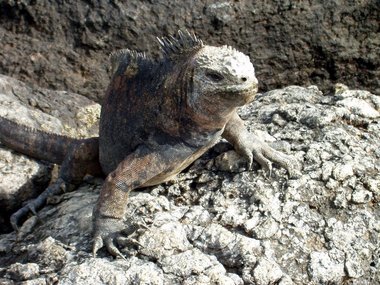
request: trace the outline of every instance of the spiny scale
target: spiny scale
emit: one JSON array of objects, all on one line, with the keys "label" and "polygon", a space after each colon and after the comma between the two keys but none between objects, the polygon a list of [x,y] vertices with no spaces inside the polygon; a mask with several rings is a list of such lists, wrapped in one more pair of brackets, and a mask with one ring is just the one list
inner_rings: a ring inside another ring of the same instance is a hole
[{"label": "spiny scale", "polygon": [[71,138],[68,136],[64,135],[48,131],[46,131],[32,127],[21,124],[15,121],[14,121],[2,116],[0,116],[0,121],[1,121],[5,122],[14,126],[14,128],[21,129],[22,129],[27,133],[41,133],[54,137]]},{"label": "spiny scale", "polygon": [[150,60],[146,55],[144,52],[138,52],[134,50],[125,49],[121,49],[113,52],[110,54],[109,58],[111,65],[111,69],[112,73],[115,72],[120,63],[124,60],[130,58],[136,59],[136,60],[140,59],[145,61],[146,60]]},{"label": "spiny scale", "polygon": [[164,54],[169,55],[167,56],[173,55],[180,54],[199,49],[203,46],[203,41],[199,39],[193,34],[186,30],[179,30],[177,37],[172,36],[159,38],[157,37],[159,43]]},{"label": "spiny scale", "polygon": [[122,50],[118,50],[111,53],[109,57],[111,62],[115,62],[120,60],[121,59],[126,56],[130,56],[135,58],[139,58],[146,59],[147,57],[145,53],[143,52],[138,52],[134,50],[124,49],[120,49]]}]

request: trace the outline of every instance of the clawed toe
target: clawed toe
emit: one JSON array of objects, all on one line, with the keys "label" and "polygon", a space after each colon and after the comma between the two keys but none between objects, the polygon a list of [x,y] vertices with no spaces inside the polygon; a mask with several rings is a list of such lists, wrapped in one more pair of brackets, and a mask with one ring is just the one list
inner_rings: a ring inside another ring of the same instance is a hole
[{"label": "clawed toe", "polygon": [[123,246],[132,245],[137,245],[141,247],[143,247],[143,245],[137,240],[131,236],[127,236],[129,237],[119,237],[118,240],[118,244]]},{"label": "clawed toe", "polygon": [[99,217],[94,220],[94,239],[92,251],[93,256],[96,257],[97,252],[104,246],[105,246],[107,250],[111,255],[125,259],[124,255],[120,251],[117,246],[118,244],[118,240],[121,236],[121,234],[125,228],[123,220],[115,218],[109,217]]},{"label": "clawed toe", "polygon": [[43,192],[36,198],[32,201],[18,210],[18,211],[11,215],[10,220],[11,225],[14,230],[18,231],[22,220],[30,213],[38,217],[37,211],[45,205],[47,198],[53,195],[58,195],[62,193],[62,184],[66,185],[70,185],[61,178],[59,178],[55,183],[51,185]]},{"label": "clawed toe", "polygon": [[102,237],[101,235],[97,235],[94,237],[94,241],[92,251],[93,257],[96,257],[98,251],[104,246],[105,246],[108,252],[112,255],[116,257],[121,257],[119,258],[125,259],[124,255],[123,255],[117,247],[115,243],[116,239],[117,239],[115,234],[110,235],[112,236]]},{"label": "clawed toe", "polygon": [[105,246],[106,246],[108,252],[112,254],[113,256],[123,258],[121,259],[126,259],[123,254],[122,254],[114,243],[115,239],[114,237],[110,238],[107,238],[105,242]]},{"label": "clawed toe", "polygon": [[[128,226],[124,225],[124,220],[110,217],[97,217],[94,221],[94,240],[92,249],[92,253],[93,257],[96,257],[98,251],[103,247],[105,247],[109,253],[115,257],[119,257],[125,259],[124,255],[120,252],[119,248],[124,247],[130,245],[135,245],[142,246],[142,244],[135,238],[140,234],[141,226],[143,229],[147,229],[145,222],[141,222],[133,226],[132,225]],[[95,216],[99,215],[95,211]]]},{"label": "clawed toe", "polygon": [[262,167],[268,174],[268,177],[270,177],[272,173],[272,162],[277,164],[287,170],[290,178],[298,178],[301,174],[299,168],[300,168],[298,162],[294,159],[289,156],[282,153],[276,150],[261,142],[259,142],[252,146],[251,150],[254,158]]},{"label": "clawed toe", "polygon": [[[15,231],[19,231],[19,225],[21,224],[21,220],[31,211],[30,207],[27,205],[18,210],[18,211],[11,215],[10,220],[10,222],[12,227]],[[32,213],[36,215],[36,214],[37,213],[32,211]]]},{"label": "clawed toe", "polygon": [[93,257],[96,257],[97,252],[103,247],[103,240],[101,236],[99,235],[95,236],[94,238],[92,250]]}]

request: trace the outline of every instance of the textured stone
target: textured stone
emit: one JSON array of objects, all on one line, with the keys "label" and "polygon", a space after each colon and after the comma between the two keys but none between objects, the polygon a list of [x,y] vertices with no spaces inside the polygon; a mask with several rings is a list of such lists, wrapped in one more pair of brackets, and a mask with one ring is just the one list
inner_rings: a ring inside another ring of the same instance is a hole
[{"label": "textured stone", "polygon": [[[19,123],[29,127],[41,129],[48,132],[64,134],[74,137],[82,138],[96,136],[98,132],[98,121],[100,113],[100,105],[93,102],[85,97],[72,93],[60,91],[54,91],[46,89],[29,87],[24,83],[12,78],[0,74],[0,115]],[[10,215],[22,206],[22,203],[37,196],[50,183],[52,166],[48,163],[38,162],[30,158],[15,153],[3,147],[0,151],[0,223],[4,226],[0,228],[0,232],[4,232],[10,229],[9,219]]]},{"label": "textured stone", "polygon": [[332,259],[327,252],[314,252],[310,254],[309,270],[311,278],[314,282],[321,283],[326,283],[330,282],[341,283],[342,279],[345,274],[344,272],[344,268],[343,264],[337,262]]},{"label": "textured stone", "polygon": [[193,30],[203,39],[210,43],[218,45],[229,44],[237,47],[253,59],[262,90],[267,90],[292,84],[308,85],[312,83],[329,90],[338,80],[351,86],[369,89],[380,95],[379,47],[380,41],[378,36],[380,12],[378,0],[363,0],[359,2],[345,0],[289,1],[220,1],[216,3],[212,1],[140,1],[136,0],[112,2],[100,0],[90,2],[69,0],[60,3],[47,0],[31,1],[1,0],[0,5],[0,72],[43,87],[58,90],[67,90],[85,95],[90,98],[100,100],[108,81],[107,70],[109,53],[115,49],[126,48],[155,52],[159,49],[154,37],[173,33],[184,27]]},{"label": "textured stone", "polygon": [[[352,114],[350,107],[336,104],[344,98],[358,98],[367,102],[374,108],[378,108],[376,96],[366,91],[343,89],[326,97],[315,87],[307,88],[292,86],[258,95],[257,100],[239,111],[250,130],[261,130],[262,137],[302,162],[302,176],[290,179],[285,170],[274,165],[270,176],[254,162],[252,171],[235,172],[221,171],[216,165],[221,153],[232,149],[222,141],[171,182],[154,187],[132,191],[128,205],[125,226],[129,236],[118,240],[119,246],[126,259],[111,260],[105,249],[95,259],[91,255],[92,231],[91,214],[102,183],[101,178],[88,178],[76,191],[64,194],[57,204],[45,206],[36,218],[28,219],[27,224],[34,224],[34,228],[28,227],[16,243],[16,233],[0,234],[0,277],[0,284],[14,284],[18,275],[6,275],[10,268],[15,268],[20,264],[37,264],[39,271],[25,283],[32,284],[56,283],[61,284],[309,284],[339,284],[347,280],[354,284],[379,284],[380,220],[378,208],[380,177],[380,127],[378,119]],[[15,153],[9,152],[4,157],[13,165]]]},{"label": "textured stone", "polygon": [[78,94],[64,91],[56,91],[35,87],[31,87],[22,82],[10,77],[0,74],[0,115],[22,124],[49,132],[64,134],[75,137],[82,138],[96,136],[98,132],[98,122],[100,115],[100,105]]},{"label": "textured stone", "polygon": [[361,99],[355,98],[345,98],[347,99],[340,100],[337,105],[340,106],[346,107],[352,114],[357,115],[368,118],[376,118],[380,117],[380,113],[376,110],[368,103],[365,101]]},{"label": "textured stone", "polygon": [[81,264],[73,263],[69,263],[62,271],[63,274],[60,278],[57,284],[73,285],[76,284],[90,285],[95,284],[113,284],[117,285],[132,284],[150,284],[159,285],[164,284],[163,279],[163,272],[153,262],[145,261],[133,257],[123,261],[109,261],[105,259],[88,259]]},{"label": "textured stone", "polygon": [[281,278],[283,274],[280,268],[277,263],[276,263],[264,258],[259,260],[255,268],[254,273],[255,284],[260,285],[272,284],[278,282]]},{"label": "textured stone", "polygon": [[352,194],[352,201],[356,203],[367,203],[372,200],[373,196],[373,195],[371,192],[364,189],[355,189]]},{"label": "textured stone", "polygon": [[39,273],[40,269],[38,264],[34,263],[29,263],[25,264],[15,263],[10,266],[7,271],[7,275],[12,279],[17,281],[21,281],[31,279],[32,279],[40,274]]}]

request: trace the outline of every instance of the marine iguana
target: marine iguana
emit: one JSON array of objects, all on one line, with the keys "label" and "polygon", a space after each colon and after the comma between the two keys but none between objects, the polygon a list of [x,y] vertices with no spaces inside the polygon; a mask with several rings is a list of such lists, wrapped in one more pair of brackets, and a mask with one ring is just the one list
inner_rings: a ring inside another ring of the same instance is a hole
[{"label": "marine iguana", "polygon": [[291,177],[298,172],[295,161],[286,155],[271,148],[247,130],[237,112],[237,108],[252,101],[257,93],[258,85],[254,68],[248,56],[229,46],[218,47],[206,45],[192,33],[179,31],[176,36],[158,38],[162,53],[160,58],[154,59],[143,54],[126,49],[111,54],[111,60],[114,72],[105,96],[101,112],[99,137],[84,139],[75,139],[27,128],[0,117],[0,141],[5,145],[29,156],[61,164],[59,178],[35,200],[12,215],[11,222],[15,230],[21,218],[31,211],[35,213],[45,202],[49,195],[61,193],[63,189],[75,187],[86,174],[96,175],[105,174],[106,178],[93,213],[94,232],[93,255],[104,245],[112,255],[123,257],[116,245],[116,239],[123,228],[125,206],[128,200],[128,193],[134,189],[158,184],[171,179],[199,157],[222,137],[231,143],[237,152],[246,158],[249,168],[254,159],[270,172],[272,161],[287,169]]}]

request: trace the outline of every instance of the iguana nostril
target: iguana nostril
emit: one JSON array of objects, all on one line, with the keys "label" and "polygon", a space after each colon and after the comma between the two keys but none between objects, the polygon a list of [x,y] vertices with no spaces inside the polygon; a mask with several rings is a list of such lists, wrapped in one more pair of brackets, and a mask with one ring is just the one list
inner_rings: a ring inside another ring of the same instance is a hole
[{"label": "iguana nostril", "polygon": [[247,80],[247,78],[246,77],[243,77],[242,76],[241,81],[246,82]]}]

